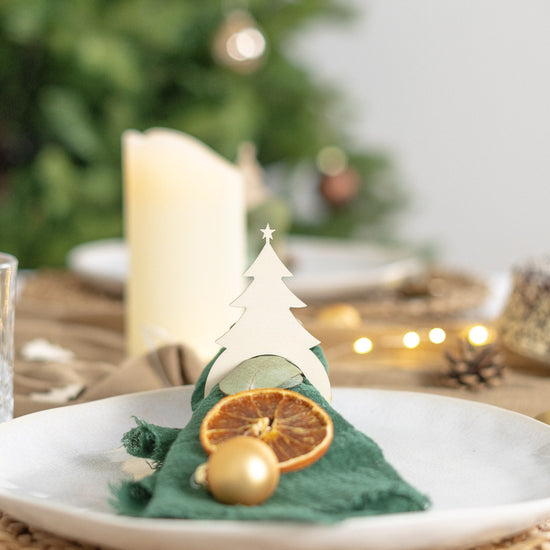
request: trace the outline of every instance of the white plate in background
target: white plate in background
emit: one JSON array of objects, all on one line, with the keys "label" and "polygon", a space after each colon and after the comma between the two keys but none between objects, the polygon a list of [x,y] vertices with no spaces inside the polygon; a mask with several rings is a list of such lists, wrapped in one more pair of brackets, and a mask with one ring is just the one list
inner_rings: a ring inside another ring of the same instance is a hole
[{"label": "white plate in background", "polygon": [[[293,273],[293,277],[284,280],[290,290],[303,299],[328,298],[369,288],[378,284],[394,282],[418,273],[422,270],[422,265],[418,258],[410,251],[398,250],[394,251],[376,246],[347,241],[302,237],[289,237],[285,246],[285,253],[288,257],[288,267]],[[67,264],[70,269],[93,286],[112,293],[121,294],[127,277],[128,269],[128,251],[123,239],[107,239],[82,244],[71,250],[67,258]]]},{"label": "white plate in background", "polygon": [[93,287],[113,294],[122,295],[129,267],[127,247],[122,239],[104,239],[78,245],[70,251],[67,257],[67,267]]}]

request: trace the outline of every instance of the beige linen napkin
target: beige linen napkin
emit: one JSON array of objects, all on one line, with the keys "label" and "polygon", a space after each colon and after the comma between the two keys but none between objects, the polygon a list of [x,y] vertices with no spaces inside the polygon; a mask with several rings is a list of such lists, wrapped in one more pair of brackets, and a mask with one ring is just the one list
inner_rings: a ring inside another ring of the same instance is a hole
[{"label": "beige linen napkin", "polygon": [[15,417],[49,408],[80,403],[123,394],[158,389],[185,384],[194,383],[199,376],[202,366],[194,354],[184,346],[174,344],[157,349],[142,357],[125,360],[119,365],[98,361],[73,360],[66,362],[17,360],[14,377]]},{"label": "beige linen napkin", "polygon": [[74,275],[64,272],[38,272],[29,277],[24,283],[16,311],[15,331],[14,414],[18,416],[48,408],[80,403],[112,396],[191,383],[197,379],[203,367],[191,349],[179,344],[166,345],[141,357],[128,359],[125,354],[125,343],[123,329],[123,305],[121,297],[102,294],[87,286]]}]

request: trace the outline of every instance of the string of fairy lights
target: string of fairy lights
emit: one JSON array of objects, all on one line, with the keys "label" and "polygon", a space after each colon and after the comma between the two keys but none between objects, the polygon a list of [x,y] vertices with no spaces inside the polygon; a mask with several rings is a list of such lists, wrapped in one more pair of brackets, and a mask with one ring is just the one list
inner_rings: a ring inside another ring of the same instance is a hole
[{"label": "string of fairy lights", "polygon": [[304,322],[310,327],[310,331],[322,341],[325,351],[330,355],[335,357],[350,356],[376,356],[377,360],[383,356],[388,357],[392,356],[395,360],[407,360],[407,352],[410,351],[416,358],[420,359],[416,352],[432,356],[441,357],[446,348],[466,339],[472,346],[483,346],[496,340],[496,328],[492,322],[486,323],[481,319],[468,321],[461,318],[440,320],[440,324],[432,324],[426,319],[403,321],[376,319],[363,319],[356,307],[346,303],[335,303],[320,308],[310,317],[304,317]]},{"label": "string of fairy lights", "polygon": [[[436,345],[442,344],[446,342],[448,336],[447,331],[440,327],[435,327],[421,331],[415,330],[410,330],[401,335],[389,335],[383,339],[379,336],[377,341],[373,341],[373,337],[363,336],[356,339],[353,343],[353,351],[358,354],[363,355],[370,353],[376,348],[376,343],[380,344],[384,349],[393,348],[415,349],[426,342]],[[490,339],[490,332],[486,326],[479,324],[467,328],[466,334],[469,342],[476,346],[481,346],[487,344]]]}]

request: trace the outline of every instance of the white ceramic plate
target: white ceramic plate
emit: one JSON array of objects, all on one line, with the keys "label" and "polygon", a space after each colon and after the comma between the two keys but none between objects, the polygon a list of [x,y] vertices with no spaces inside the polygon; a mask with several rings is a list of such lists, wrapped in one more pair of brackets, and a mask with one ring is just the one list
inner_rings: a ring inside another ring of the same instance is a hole
[{"label": "white ceramic plate", "polygon": [[[286,249],[294,277],[284,280],[288,287],[304,300],[320,297],[328,298],[339,295],[343,292],[354,292],[371,287],[376,284],[390,283],[421,272],[422,267],[421,262],[409,251],[400,250],[392,251],[378,247],[350,242],[327,239],[290,237]],[[128,254],[124,241],[117,239],[109,239],[82,244],[70,251],[67,260],[68,267],[89,283],[101,289],[118,294],[122,293],[128,270]]]},{"label": "white ceramic plate", "polygon": [[430,511],[351,519],[333,526],[285,523],[144,519],[116,516],[108,506],[109,484],[127,476],[138,475],[149,468],[145,461],[129,457],[120,447],[120,436],[134,425],[133,415],[164,426],[183,426],[190,417],[191,386],[111,398],[86,404],[41,412],[19,418],[0,426],[0,508],[18,518],[61,535],[115,548],[138,550],[176,550],[184,546],[186,550],[233,549],[321,550],[340,549],[410,550],[479,543],[526,528],[550,516],[550,427],[532,419],[509,411],[468,401],[418,393],[334,388],[333,405],[358,428],[373,437],[382,447],[389,461],[414,485],[431,496],[435,505]]}]

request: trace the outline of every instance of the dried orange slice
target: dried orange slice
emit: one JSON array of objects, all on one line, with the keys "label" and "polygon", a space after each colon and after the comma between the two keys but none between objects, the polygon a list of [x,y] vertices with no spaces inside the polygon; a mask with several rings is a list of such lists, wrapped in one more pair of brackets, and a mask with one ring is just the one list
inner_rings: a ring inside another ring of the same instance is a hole
[{"label": "dried orange slice", "polygon": [[208,454],[212,453],[218,444],[237,436],[246,436],[259,438],[272,448],[278,458],[280,471],[287,472],[303,468],[313,463],[325,454],[333,438],[333,423],[328,413],[314,401],[297,392],[279,388],[264,388],[244,391],[222,398],[206,415],[200,427],[200,442]]}]

